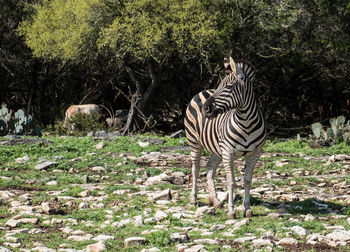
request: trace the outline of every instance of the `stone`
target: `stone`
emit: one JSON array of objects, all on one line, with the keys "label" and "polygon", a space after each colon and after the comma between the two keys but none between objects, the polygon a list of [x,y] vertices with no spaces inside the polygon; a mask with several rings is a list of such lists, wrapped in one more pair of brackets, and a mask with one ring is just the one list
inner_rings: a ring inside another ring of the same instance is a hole
[{"label": "stone", "polygon": [[185,137],[185,133],[183,129],[179,130],[170,135],[169,138],[176,138]]},{"label": "stone", "polygon": [[101,241],[100,240],[99,242],[86,246],[86,252],[101,252],[106,250],[107,249],[105,244]]},{"label": "stone", "polygon": [[171,177],[168,175],[164,173],[162,173],[162,174],[148,178],[145,183],[145,185],[149,186],[150,185],[164,184],[169,182],[170,180],[171,182]]},{"label": "stone", "polygon": [[145,244],[147,240],[145,239],[147,238],[141,237],[129,237],[124,240],[124,246],[126,247],[132,245],[141,245]]},{"label": "stone", "polygon": [[219,241],[218,240],[210,239],[195,239],[193,242],[197,244],[204,244],[211,245],[215,245],[219,244]]},{"label": "stone", "polygon": [[274,245],[272,243],[269,239],[256,239],[252,241],[252,246],[259,248],[266,246],[270,246]]},{"label": "stone", "polygon": [[224,192],[219,192],[221,191],[217,192],[217,198],[220,202],[224,202],[228,200],[228,191]]},{"label": "stone", "polygon": [[210,229],[212,231],[218,230],[222,230],[226,228],[226,225],[222,224],[215,224],[211,226]]},{"label": "stone", "polygon": [[82,202],[79,204],[79,208],[80,210],[84,209],[88,209],[89,208],[89,204],[86,202]]},{"label": "stone", "polygon": [[195,217],[199,217],[205,214],[205,213],[208,214],[213,214],[215,213],[215,209],[214,207],[204,206],[202,207],[197,208],[196,212],[195,213]]},{"label": "stone", "polygon": [[148,249],[144,249],[140,251],[142,252],[160,252],[161,250],[155,247]]},{"label": "stone", "polygon": [[173,172],[170,177],[171,183],[172,183],[176,185],[181,185],[185,184],[185,174],[182,172]]},{"label": "stone", "polygon": [[78,235],[74,235],[68,236],[68,240],[76,241],[80,242],[83,241],[87,241],[91,239],[92,237],[92,235],[88,234],[89,235],[82,236]]},{"label": "stone", "polygon": [[139,146],[143,148],[145,148],[149,146],[150,144],[151,143],[147,142],[138,141]]},{"label": "stone", "polygon": [[43,202],[41,205],[42,210],[47,214],[55,214],[59,212],[60,210],[61,212],[61,204],[59,202],[55,201],[56,202]]},{"label": "stone", "polygon": [[143,218],[140,214],[139,216],[135,216],[134,218],[134,222],[133,223],[135,227],[138,227],[143,226]]},{"label": "stone", "polygon": [[51,182],[47,182],[46,185],[51,186],[55,186],[59,183],[56,181],[49,181]]},{"label": "stone", "polygon": [[335,231],[331,233],[326,235],[326,237],[327,237],[334,241],[346,242],[350,240],[350,231],[342,230],[335,230]]},{"label": "stone", "polygon": [[40,170],[44,170],[49,168],[53,166],[57,166],[58,164],[58,162],[52,161],[47,161],[36,165],[35,168],[35,169]]},{"label": "stone", "polygon": [[241,227],[242,226],[246,225],[250,222],[249,218],[245,218],[240,221],[234,224],[234,228],[238,228],[237,229]]},{"label": "stone", "polygon": [[95,166],[91,168],[91,171],[98,172],[99,173],[106,172],[106,169],[104,167],[100,166]]},{"label": "stone", "polygon": [[108,235],[99,235],[93,238],[93,240],[99,241],[110,240],[114,240],[115,238],[114,236]]},{"label": "stone", "polygon": [[0,246],[0,252],[12,252],[12,251],[4,247]]},{"label": "stone", "polygon": [[99,143],[94,147],[98,150],[102,149],[105,145],[106,144],[105,143],[103,141]]},{"label": "stone", "polygon": [[174,242],[178,242],[183,243],[188,242],[189,238],[187,234],[186,233],[182,234],[178,233],[173,233],[172,235],[171,233],[170,239]]},{"label": "stone", "polygon": [[53,249],[43,246],[38,246],[34,248],[30,251],[45,252],[57,252],[55,251],[57,250]]},{"label": "stone", "polygon": [[168,216],[169,215],[161,210],[157,210],[157,211],[154,216],[154,218],[158,221],[160,221],[167,218]]},{"label": "stone", "polygon": [[246,237],[241,237],[234,240],[234,241],[239,243],[242,244],[248,241],[251,241],[256,239],[256,237],[254,236],[248,236]]},{"label": "stone", "polygon": [[184,252],[204,252],[208,251],[204,248],[204,245],[195,245],[191,247],[184,250]]},{"label": "stone", "polygon": [[293,226],[291,229],[291,231],[295,233],[296,235],[301,236],[305,236],[309,234],[309,231],[304,228],[300,226]]},{"label": "stone", "polygon": [[152,200],[171,200],[172,198],[171,192],[170,189],[165,189],[167,190],[164,190],[157,194],[152,197]]},{"label": "stone", "polygon": [[15,162],[21,164],[23,164],[29,161],[30,160],[29,156],[25,156],[21,158],[16,158]]},{"label": "stone", "polygon": [[275,244],[282,246],[286,246],[284,245],[291,246],[295,246],[299,243],[298,242],[296,239],[292,238],[284,238],[280,240]]}]

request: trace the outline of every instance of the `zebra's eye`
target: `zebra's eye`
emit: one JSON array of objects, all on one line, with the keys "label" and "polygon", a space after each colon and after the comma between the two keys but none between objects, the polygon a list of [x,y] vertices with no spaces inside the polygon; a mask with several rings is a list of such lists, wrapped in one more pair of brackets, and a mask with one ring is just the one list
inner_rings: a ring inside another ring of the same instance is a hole
[{"label": "zebra's eye", "polygon": [[244,77],[245,76],[241,73],[239,73],[238,72],[237,77],[242,80]]}]

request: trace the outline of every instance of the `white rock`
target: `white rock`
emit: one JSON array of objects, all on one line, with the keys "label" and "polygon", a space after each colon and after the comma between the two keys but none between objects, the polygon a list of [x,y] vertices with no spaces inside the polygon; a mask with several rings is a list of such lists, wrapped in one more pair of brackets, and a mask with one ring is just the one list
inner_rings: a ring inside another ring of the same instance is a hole
[{"label": "white rock", "polygon": [[259,248],[265,246],[271,246],[273,245],[271,241],[268,239],[255,239],[257,240],[253,240],[252,245],[253,246]]},{"label": "white rock", "polygon": [[248,241],[251,241],[257,238],[254,236],[248,236],[246,237],[241,237],[234,240],[234,241],[242,244]]},{"label": "white rock", "polygon": [[12,251],[4,247],[0,246],[0,252],[12,252]]},{"label": "white rock", "polygon": [[129,237],[124,240],[124,246],[137,245],[141,245],[146,243],[146,238],[142,237]]},{"label": "white rock", "polygon": [[206,213],[209,214],[214,214],[215,212],[215,208],[213,207],[204,206],[202,207],[197,208],[196,212],[195,213],[195,217],[199,217]]},{"label": "white rock", "polygon": [[291,232],[292,230],[296,235],[301,236],[305,236],[309,234],[309,231],[304,228],[300,226],[294,226],[291,228]]},{"label": "white rock", "polygon": [[148,142],[146,142],[138,141],[139,146],[143,148],[144,148],[148,147],[150,143]]},{"label": "white rock", "polygon": [[156,221],[158,220],[154,217],[152,217],[144,219],[144,223],[146,224],[150,224],[158,222]]},{"label": "white rock", "polygon": [[86,202],[81,202],[79,205],[79,209],[85,209],[89,208],[89,204]]},{"label": "white rock", "polygon": [[98,150],[102,149],[105,145],[106,144],[105,143],[103,141],[99,143],[94,147]]},{"label": "white rock", "polygon": [[286,245],[295,246],[299,243],[298,242],[296,239],[292,238],[284,238],[277,242],[277,245]]},{"label": "white rock", "polygon": [[208,250],[205,250],[204,245],[195,245],[191,247],[184,250],[184,252],[205,252]]},{"label": "white rock", "polygon": [[57,166],[58,164],[57,162],[51,161],[47,161],[36,165],[35,168],[35,169],[39,170],[43,170],[53,166]]},{"label": "white rock", "polygon": [[143,218],[140,214],[139,216],[135,216],[134,218],[134,222],[133,222],[135,227],[138,227],[143,226]]},{"label": "white rock", "polygon": [[250,218],[245,218],[240,221],[234,224],[234,228],[240,228],[240,227],[248,224],[250,220],[248,219]]},{"label": "white rock", "polygon": [[29,156],[25,156],[21,158],[18,158],[14,161],[17,163],[22,164],[28,162],[30,160]]},{"label": "white rock", "polygon": [[56,250],[54,249],[48,248],[44,246],[38,246],[34,248],[33,247],[32,251],[45,252],[56,252]]},{"label": "white rock", "polygon": [[148,249],[142,249],[141,252],[160,252],[161,250],[155,247]]},{"label": "white rock", "polygon": [[168,216],[169,215],[161,210],[157,210],[157,211],[154,216],[154,218],[158,221],[160,221],[167,218]]},{"label": "white rock", "polygon": [[326,235],[326,237],[327,237],[333,240],[334,241],[346,242],[350,240],[350,231],[342,230],[335,230],[335,231],[331,233]]},{"label": "white rock", "polygon": [[55,186],[59,183],[56,181],[49,181],[51,182],[47,182],[46,185],[51,186]]},{"label": "white rock", "polygon": [[218,240],[210,239],[195,239],[193,242],[197,244],[202,244],[215,245],[219,244],[219,241]]},{"label": "white rock", "polygon": [[93,240],[99,241],[110,240],[114,240],[115,238],[114,236],[108,235],[99,235],[93,238]]},{"label": "white rock", "polygon": [[171,200],[172,197],[170,189],[166,189],[161,192],[151,196],[150,199],[151,200]]},{"label": "white rock", "polygon": [[98,172],[105,172],[106,170],[104,167],[100,166],[95,166],[91,168],[91,171]]},{"label": "white rock", "polygon": [[161,174],[153,177],[148,178],[145,183],[145,185],[149,186],[150,185],[162,184],[167,183],[171,180],[171,177],[164,173]]},{"label": "white rock", "polygon": [[190,239],[189,238],[187,234],[173,233],[172,235],[171,233],[170,239],[175,242],[185,243],[186,242]]}]

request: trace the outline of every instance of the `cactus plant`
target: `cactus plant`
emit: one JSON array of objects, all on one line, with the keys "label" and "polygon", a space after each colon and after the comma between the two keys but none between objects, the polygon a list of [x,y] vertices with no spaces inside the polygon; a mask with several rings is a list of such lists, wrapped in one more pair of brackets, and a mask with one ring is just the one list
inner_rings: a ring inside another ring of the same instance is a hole
[{"label": "cactus plant", "polygon": [[13,134],[21,134],[26,133],[32,121],[32,116],[26,113],[24,110],[20,109],[13,114],[12,111],[7,108],[5,104],[2,104],[0,111],[0,134],[3,135],[8,133]]},{"label": "cactus plant", "polygon": [[324,130],[322,125],[319,123],[315,123],[311,125],[312,130],[318,144],[319,145],[323,146],[324,145],[333,145],[342,142],[344,142],[348,144],[350,143],[350,122],[349,120],[346,124],[346,118],[343,116],[337,116],[339,117],[330,119],[330,126],[332,126],[326,129],[328,130]]}]

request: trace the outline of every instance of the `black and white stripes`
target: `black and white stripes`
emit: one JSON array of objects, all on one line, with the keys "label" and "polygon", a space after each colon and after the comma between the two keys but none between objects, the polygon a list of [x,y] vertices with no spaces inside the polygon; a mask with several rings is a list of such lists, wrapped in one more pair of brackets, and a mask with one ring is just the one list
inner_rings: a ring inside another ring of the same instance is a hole
[{"label": "black and white stripes", "polygon": [[216,90],[205,90],[196,95],[191,101],[186,111],[185,122],[185,130],[189,145],[191,149],[193,177],[193,188],[190,202],[195,203],[196,199],[196,183],[199,166],[199,161],[203,147],[212,153],[211,162],[208,162],[207,169],[212,178],[208,175],[208,184],[211,202],[216,206],[220,205],[216,197],[215,188],[211,188],[214,184],[213,180],[214,172],[219,161],[213,162],[222,158],[227,174],[228,185],[233,184],[229,188],[230,195],[229,200],[229,215],[234,215],[233,208],[232,195],[234,178],[233,171],[233,159],[243,155],[246,157],[246,171],[245,180],[247,180],[248,194],[244,202],[245,208],[245,214],[251,214],[249,198],[249,193],[251,180],[253,169],[260,155],[262,146],[265,140],[266,132],[264,119],[255,99],[253,89],[253,82],[255,78],[255,72],[253,67],[249,64],[245,62],[241,62],[235,63],[230,57],[230,64],[232,72],[223,79]]}]

